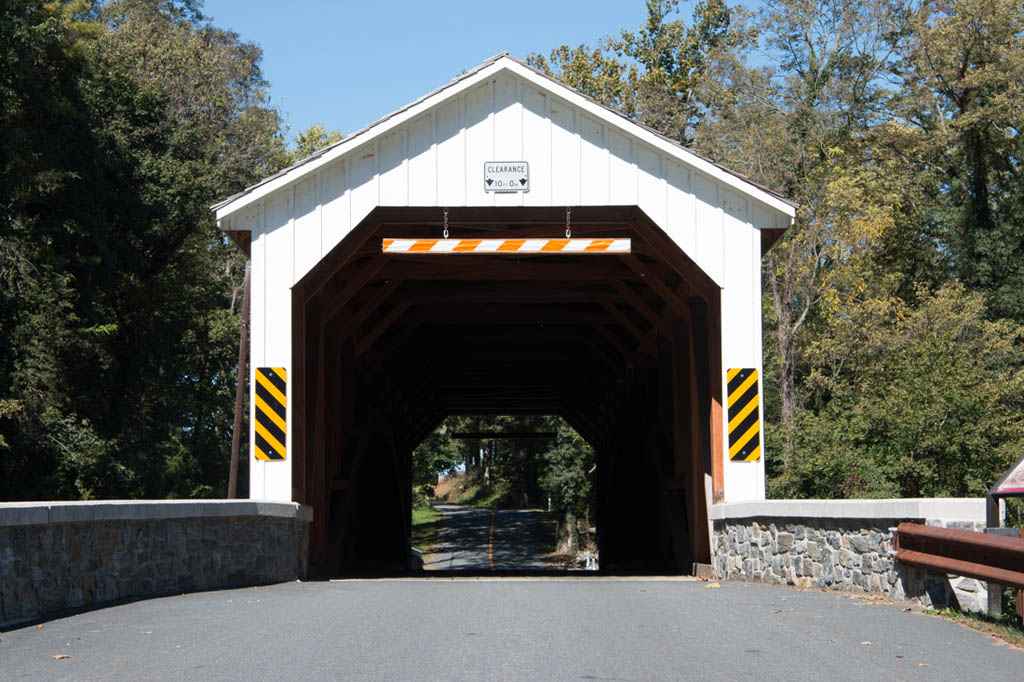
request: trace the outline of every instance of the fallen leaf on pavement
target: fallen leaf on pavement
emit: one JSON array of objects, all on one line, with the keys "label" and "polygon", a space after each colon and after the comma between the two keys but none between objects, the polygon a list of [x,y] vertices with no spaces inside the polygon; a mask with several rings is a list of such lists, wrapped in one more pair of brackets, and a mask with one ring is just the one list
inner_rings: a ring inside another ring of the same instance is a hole
[{"label": "fallen leaf on pavement", "polygon": [[919,667],[931,667],[931,664],[923,663],[918,663]]},{"label": "fallen leaf on pavement", "polygon": [[154,633],[151,631],[144,631],[143,634],[148,635],[150,635]]},{"label": "fallen leaf on pavement", "polygon": [[59,660],[71,658],[68,654],[57,654],[52,657],[55,660]]},{"label": "fallen leaf on pavement", "polygon": [[712,582],[705,586],[709,589],[717,589],[721,587],[721,584],[718,582]]}]

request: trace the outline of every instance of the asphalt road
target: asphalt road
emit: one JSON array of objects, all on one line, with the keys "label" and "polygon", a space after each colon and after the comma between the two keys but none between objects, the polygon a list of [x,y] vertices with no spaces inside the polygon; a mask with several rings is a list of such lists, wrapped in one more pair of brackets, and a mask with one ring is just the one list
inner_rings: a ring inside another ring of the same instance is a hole
[{"label": "asphalt road", "polygon": [[442,513],[443,517],[438,523],[434,553],[424,555],[424,570],[485,571],[527,571],[545,569],[541,556],[554,550],[553,528],[545,522],[545,516],[542,512],[516,509],[493,510],[447,504],[435,504],[434,508]]},{"label": "asphalt road", "polygon": [[4,633],[0,638],[0,680],[168,680],[241,680],[248,682],[291,680],[525,680],[783,680],[787,682],[841,680],[887,681],[892,680],[1022,680],[1024,653],[948,621],[834,593],[802,592],[786,587],[724,583],[717,590],[692,580],[622,579],[588,576],[547,579],[487,578],[398,579],[300,583],[154,599],[88,612]]}]

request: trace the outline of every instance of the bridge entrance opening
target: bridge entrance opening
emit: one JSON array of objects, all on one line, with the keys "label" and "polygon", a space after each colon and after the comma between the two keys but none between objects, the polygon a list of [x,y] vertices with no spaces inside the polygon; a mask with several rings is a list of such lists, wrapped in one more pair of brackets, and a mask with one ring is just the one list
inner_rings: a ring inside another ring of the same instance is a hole
[{"label": "bridge entrance opening", "polygon": [[583,569],[595,570],[599,565],[594,487],[596,469],[592,447],[560,417],[547,415],[450,415],[413,451],[413,487],[412,540],[415,564],[430,572],[475,573],[496,572],[514,574]]},{"label": "bridge entrance opening", "polygon": [[[311,572],[324,576],[363,570],[401,571],[409,565],[413,449],[449,415],[558,415],[593,447],[596,514],[602,569],[688,573],[711,560],[707,512],[713,479],[721,480],[722,431],[720,289],[637,207],[572,207],[572,237],[631,238],[631,253],[611,255],[452,255],[383,253],[384,239],[441,236],[444,218],[439,208],[376,208],[292,288],[291,451],[293,499],[314,507],[310,544]],[[560,238],[565,230],[565,208],[461,208],[449,211],[448,228],[456,238]]]}]

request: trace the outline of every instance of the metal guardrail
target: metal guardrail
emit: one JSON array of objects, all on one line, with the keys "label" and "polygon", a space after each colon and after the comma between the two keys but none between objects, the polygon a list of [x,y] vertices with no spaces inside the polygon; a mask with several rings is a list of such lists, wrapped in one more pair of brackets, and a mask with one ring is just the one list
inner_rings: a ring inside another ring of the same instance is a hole
[{"label": "metal guardrail", "polygon": [[961,530],[940,528],[907,522],[898,525],[893,539],[897,562],[918,566],[939,572],[973,578],[1024,590],[1024,539]]}]

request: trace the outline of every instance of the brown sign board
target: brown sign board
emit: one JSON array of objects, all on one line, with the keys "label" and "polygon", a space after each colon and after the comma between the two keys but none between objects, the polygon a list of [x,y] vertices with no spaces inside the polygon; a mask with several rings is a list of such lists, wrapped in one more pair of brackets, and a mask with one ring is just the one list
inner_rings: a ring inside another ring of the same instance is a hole
[{"label": "brown sign board", "polygon": [[991,490],[990,495],[994,497],[1009,497],[1024,496],[1024,454],[1017,461],[996,484]]}]

